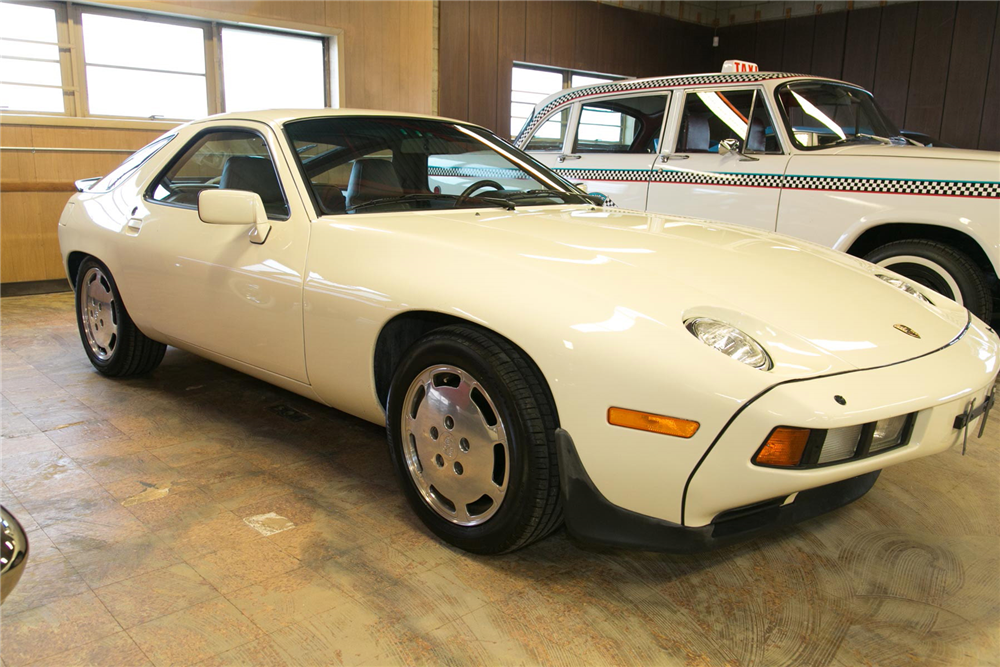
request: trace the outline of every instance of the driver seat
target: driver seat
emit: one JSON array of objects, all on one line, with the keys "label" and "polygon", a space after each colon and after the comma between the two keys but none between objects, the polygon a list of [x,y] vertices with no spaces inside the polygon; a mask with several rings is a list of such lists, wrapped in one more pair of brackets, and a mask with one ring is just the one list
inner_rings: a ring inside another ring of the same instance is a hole
[{"label": "driver seat", "polygon": [[402,195],[403,191],[399,177],[391,161],[379,158],[368,158],[356,160],[352,168],[346,193],[347,208],[379,198],[398,196]]}]

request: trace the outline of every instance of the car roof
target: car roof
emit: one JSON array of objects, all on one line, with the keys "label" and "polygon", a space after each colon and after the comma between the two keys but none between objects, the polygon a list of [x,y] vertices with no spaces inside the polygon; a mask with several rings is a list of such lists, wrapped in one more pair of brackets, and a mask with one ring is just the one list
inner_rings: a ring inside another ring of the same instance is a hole
[{"label": "car roof", "polygon": [[210,122],[227,121],[253,121],[276,125],[299,120],[319,118],[352,117],[382,117],[409,118],[450,122],[466,125],[475,125],[465,121],[437,116],[395,111],[347,108],[343,109],[325,108],[319,109],[285,108],[222,113],[191,121],[191,125]]}]

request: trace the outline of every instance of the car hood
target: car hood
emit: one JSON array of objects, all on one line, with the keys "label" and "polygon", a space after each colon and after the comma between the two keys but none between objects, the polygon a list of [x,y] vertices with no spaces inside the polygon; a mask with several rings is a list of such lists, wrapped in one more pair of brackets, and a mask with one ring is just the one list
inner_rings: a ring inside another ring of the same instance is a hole
[{"label": "car hood", "polygon": [[816,151],[817,154],[829,154],[870,157],[894,157],[920,159],[937,159],[1000,163],[1000,152],[938,147],[925,147],[909,145],[857,144]]},{"label": "car hood", "polygon": [[[930,305],[875,277],[876,273],[896,275],[859,259],[800,240],[739,226],[645,213],[587,207],[522,207],[515,211],[487,210],[421,214],[422,224],[410,217],[405,225],[422,238],[446,239],[445,255],[464,256],[472,270],[467,281],[488,280],[494,293],[497,276],[508,275],[507,284],[522,290],[526,311],[548,302],[548,315],[564,318],[566,326],[578,332],[614,332],[638,322],[651,323],[688,343],[694,339],[683,326],[692,317],[712,317],[738,326],[762,343],[775,361],[774,374],[798,376],[875,367],[902,361],[937,350],[955,340],[968,325],[968,311],[949,300],[929,291]],[[494,319],[486,308],[482,310],[483,321]]]}]

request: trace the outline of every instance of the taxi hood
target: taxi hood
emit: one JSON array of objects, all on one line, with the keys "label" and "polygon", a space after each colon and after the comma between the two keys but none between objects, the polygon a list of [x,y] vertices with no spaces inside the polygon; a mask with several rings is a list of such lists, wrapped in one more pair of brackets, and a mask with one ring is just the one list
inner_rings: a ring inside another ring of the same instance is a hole
[{"label": "taxi hood", "polygon": [[[419,235],[425,238],[448,238],[449,253],[461,253],[476,269],[467,280],[490,280],[489,291],[496,294],[498,280],[516,293],[521,315],[541,322],[563,317],[563,330],[598,332],[626,328],[637,322],[662,329],[644,339],[686,345],[693,339],[683,322],[701,316],[725,321],[752,335],[767,349],[774,362],[773,374],[794,377],[883,366],[919,356],[946,346],[960,336],[970,322],[967,310],[928,289],[930,304],[878,278],[875,274],[896,275],[859,259],[797,239],[733,225],[611,209],[576,206],[521,208],[515,211],[487,210],[427,214]],[[480,303],[467,305],[486,322],[509,316],[504,310]]]}]

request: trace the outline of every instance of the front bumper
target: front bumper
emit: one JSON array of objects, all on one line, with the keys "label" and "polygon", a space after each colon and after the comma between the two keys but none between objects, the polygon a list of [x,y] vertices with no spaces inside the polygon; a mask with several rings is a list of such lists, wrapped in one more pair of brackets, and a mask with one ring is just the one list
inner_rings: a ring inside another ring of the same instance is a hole
[{"label": "front bumper", "polygon": [[634,512],[617,506],[607,500],[595,486],[580,461],[571,437],[565,430],[558,429],[556,433],[565,523],[568,531],[574,538],[589,544],[674,553],[696,553],[715,549],[780,527],[794,524],[823,514],[857,500],[871,489],[880,474],[879,470],[799,493],[786,505],[789,496],[783,496],[719,514],[708,526],[688,527]]}]

